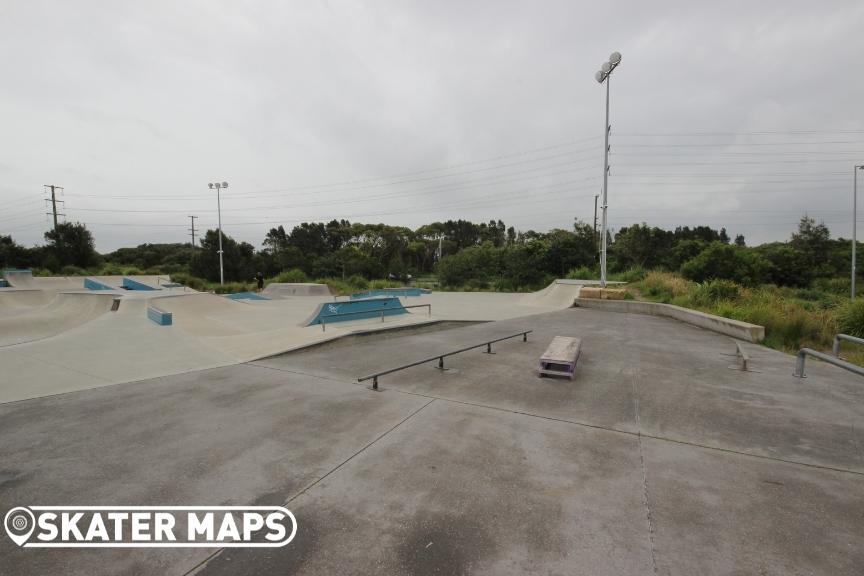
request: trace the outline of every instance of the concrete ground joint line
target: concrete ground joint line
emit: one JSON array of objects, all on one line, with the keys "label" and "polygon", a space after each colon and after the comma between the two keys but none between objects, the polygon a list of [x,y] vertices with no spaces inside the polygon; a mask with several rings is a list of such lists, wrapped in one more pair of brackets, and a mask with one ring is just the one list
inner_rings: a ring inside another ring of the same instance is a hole
[{"label": "concrete ground joint line", "polygon": [[[750,453],[732,449],[706,445],[694,442],[649,434],[640,431],[633,432],[612,427],[543,415],[518,410],[462,400],[403,390],[396,388],[388,388],[387,390],[402,394],[421,397],[464,405],[477,407],[558,422],[636,437],[641,441],[642,437],[654,440],[668,442],[692,447],[738,455],[805,467],[864,476],[864,472],[853,470],[786,459]],[[297,372],[280,368],[255,364],[250,362],[246,364],[278,371],[288,372],[341,383],[366,387],[353,381],[346,381],[303,372]]]},{"label": "concrete ground joint line", "polygon": [[399,427],[436,400],[433,398],[421,406],[404,418],[399,422],[387,430],[342,462],[319,478],[308,485],[296,494],[287,499],[282,505],[286,505],[302,495],[329,476],[337,471],[346,464],[369,448]]},{"label": "concrete ground joint line", "polygon": [[398,393],[436,399],[442,401],[477,407],[558,422],[625,435],[636,437],[637,439],[646,438],[653,440],[668,442],[696,448],[721,452],[805,467],[864,476],[864,471],[859,471],[786,459],[750,453],[728,448],[707,445],[689,441],[648,434],[641,432],[634,432],[601,425],[541,415],[523,411],[461,400],[435,396],[391,388],[390,390]]},{"label": "concrete ground joint line", "polygon": [[638,446],[642,478],[643,496],[643,503],[645,507],[647,525],[653,572],[656,576],[658,572],[656,558],[656,551],[654,538],[653,521],[650,503],[649,489],[647,479],[647,469],[645,461],[641,430],[641,423],[639,413],[639,397],[637,381],[638,377],[635,371],[632,375],[632,383],[634,398],[635,421],[637,426],[638,442]]},{"label": "concrete ground joint line", "polygon": [[[336,472],[352,460],[395,430],[429,405],[437,400],[433,398],[412,412],[393,426],[365,445],[353,454],[320,477],[312,482],[295,494],[286,499],[281,506],[286,506],[313,488],[318,484],[331,475]],[[189,576],[203,568],[212,560],[224,551],[224,548],[220,548],[209,555],[189,570],[183,573],[183,576]]]},{"label": "concrete ground joint line", "polygon": [[747,457],[817,469],[836,472],[852,474],[860,476],[864,476],[864,471],[853,470],[824,465],[810,463],[739,451],[733,449],[707,445],[694,442],[659,436],[652,435],[643,433],[639,436],[654,440],[668,442],[696,448],[727,453]]}]

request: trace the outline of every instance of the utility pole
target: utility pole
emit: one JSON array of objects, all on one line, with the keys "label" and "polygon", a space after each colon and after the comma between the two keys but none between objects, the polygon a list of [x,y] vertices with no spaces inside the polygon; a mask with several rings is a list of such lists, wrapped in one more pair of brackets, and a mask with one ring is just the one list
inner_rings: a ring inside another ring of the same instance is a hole
[{"label": "utility pole", "polygon": [[597,211],[599,194],[594,196],[594,238],[597,245],[597,252],[599,255],[600,249],[599,242],[599,238],[597,230],[598,222],[597,215]]},{"label": "utility pole", "polygon": [[199,217],[193,215],[189,215],[190,220],[191,224],[191,228],[189,229],[191,233],[191,244],[194,249],[195,245],[195,219]]},{"label": "utility pole", "polygon": [[51,185],[44,185],[45,189],[50,189],[50,198],[44,199],[51,202],[52,207],[52,211],[45,214],[49,215],[53,215],[53,223],[55,232],[57,231],[58,225],[58,215],[65,217],[65,214],[58,214],[57,207],[57,203],[64,203],[64,200],[57,200],[56,195],[56,190],[63,190],[63,188],[59,186]]},{"label": "utility pole", "polygon": [[851,267],[851,298],[854,300],[856,296],[856,256],[857,234],[857,176],[858,170],[864,170],[864,165],[855,165],[853,169],[853,203],[852,226],[852,250],[851,254],[852,258]]}]

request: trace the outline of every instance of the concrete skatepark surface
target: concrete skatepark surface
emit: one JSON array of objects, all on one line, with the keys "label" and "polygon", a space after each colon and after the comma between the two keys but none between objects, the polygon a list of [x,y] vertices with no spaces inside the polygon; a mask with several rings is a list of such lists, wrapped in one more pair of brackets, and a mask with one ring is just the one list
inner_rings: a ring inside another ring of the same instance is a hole
[{"label": "concrete skatepark surface", "polygon": [[[326,328],[305,325],[311,313],[322,304],[335,303],[331,295],[285,296],[272,300],[235,300],[215,294],[188,292],[183,287],[153,291],[95,291],[63,288],[34,290],[32,286],[83,285],[83,279],[30,278],[23,275],[29,288],[0,288],[0,366],[9,367],[15,377],[0,388],[0,402],[6,402],[254,360],[355,333],[440,321],[492,321],[570,307],[578,294],[579,285],[553,285],[536,294],[436,293],[411,298],[409,304],[432,304],[431,317],[425,309],[415,309],[406,314],[386,317],[384,323],[374,318],[328,324]],[[150,303],[173,315],[173,326],[157,326],[146,319],[146,306]],[[91,277],[117,286],[123,277]],[[114,298],[121,299],[118,311],[110,311]],[[157,277],[132,277],[136,280],[152,282]]]},{"label": "concrete skatepark surface", "polygon": [[[450,324],[407,326],[401,331],[357,335],[257,361],[69,393],[0,404],[0,501],[7,505],[285,504],[298,519],[298,537],[283,549],[225,549],[37,550],[16,548],[8,538],[0,538],[3,574],[495,574],[673,575],[784,574],[854,575],[864,566],[864,401],[862,380],[835,367],[813,361],[804,380],[792,377],[792,356],[748,343],[752,372],[736,371],[733,339],[666,318],[584,309],[566,309],[459,327]],[[522,330],[534,330],[527,343],[517,339],[496,344],[491,355],[476,350],[448,358],[446,371],[427,364],[382,377],[378,393],[355,381],[357,376]],[[583,338],[583,350],[574,381],[536,377],[536,361],[555,334]]]},{"label": "concrete skatepark surface", "polygon": [[282,298],[296,296],[332,296],[329,288],[326,284],[308,283],[271,283],[266,286],[262,292],[263,295],[269,298]]}]

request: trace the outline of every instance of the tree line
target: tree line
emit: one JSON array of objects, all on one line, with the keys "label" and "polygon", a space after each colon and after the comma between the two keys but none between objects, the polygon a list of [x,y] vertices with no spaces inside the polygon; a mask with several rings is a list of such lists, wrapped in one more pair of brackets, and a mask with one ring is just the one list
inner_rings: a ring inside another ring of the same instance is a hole
[{"label": "tree line", "polygon": [[[436,274],[441,286],[474,289],[516,290],[533,288],[568,275],[597,277],[599,236],[592,226],[577,219],[570,230],[555,229],[548,232],[518,231],[499,220],[477,223],[459,219],[428,224],[413,230],[406,227],[335,220],[328,222],[305,222],[288,230],[282,226],[269,229],[259,250],[247,242],[238,241],[223,233],[225,277],[227,281],[249,281],[258,271],[271,278],[284,271],[300,270],[310,278],[404,278]],[[848,276],[852,261],[849,241],[831,238],[828,228],[805,215],[788,241],[748,247],[742,235],[732,240],[724,229],[717,230],[706,226],[682,227],[668,230],[639,223],[609,235],[608,270],[613,274],[636,275],[650,269],[675,271],[692,280],[729,279],[744,285],[770,284],[807,287],[816,279]],[[131,267],[142,272],[161,274],[187,274],[210,281],[219,279],[218,231],[207,230],[196,248],[188,244],[145,244],[100,255],[94,248],[93,236],[83,223],[65,223],[45,234],[45,245],[28,248],[15,243],[11,236],[0,236],[0,266],[41,268],[56,274],[117,273],[118,268]]]}]

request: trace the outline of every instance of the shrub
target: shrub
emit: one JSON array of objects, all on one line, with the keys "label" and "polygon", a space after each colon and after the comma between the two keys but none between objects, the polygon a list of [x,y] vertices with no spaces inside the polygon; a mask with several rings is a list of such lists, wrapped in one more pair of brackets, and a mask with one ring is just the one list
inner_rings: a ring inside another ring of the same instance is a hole
[{"label": "shrub", "polygon": [[845,296],[849,294],[851,289],[851,279],[846,277],[836,277],[834,278],[818,278],[813,281],[813,287],[817,290],[833,294]]},{"label": "shrub", "polygon": [[272,282],[277,283],[304,283],[309,282],[307,275],[301,270],[297,268],[295,268],[279,273],[276,277],[272,279]]},{"label": "shrub", "polygon": [[479,279],[470,279],[464,286],[464,290],[470,292],[477,291],[481,291],[488,290],[490,285],[487,281]]},{"label": "shrub", "polygon": [[330,291],[334,296],[350,294],[354,292],[353,288],[346,282],[340,279],[330,278],[317,278],[313,281],[320,284],[326,284],[329,288]]},{"label": "shrub", "polygon": [[673,298],[686,296],[692,288],[693,284],[674,274],[656,271],[652,271],[645,276],[645,278],[636,286],[653,299],[658,299],[663,302],[670,302]]},{"label": "shrub", "polygon": [[501,250],[496,248],[492,244],[487,242],[480,246],[474,246],[461,250],[455,254],[443,257],[437,264],[437,272],[441,285],[447,287],[465,286],[471,280],[488,283],[492,278],[499,276],[501,255]]},{"label": "shrub", "polygon": [[864,300],[858,299],[847,303],[839,308],[837,312],[837,328],[840,332],[861,338],[864,338]]},{"label": "shrub", "polygon": [[369,283],[367,279],[360,275],[355,274],[348,278],[348,282],[354,289],[359,290],[367,290],[369,287]]},{"label": "shrub", "polygon": [[716,279],[700,284],[693,293],[692,297],[695,303],[703,305],[707,305],[721,301],[733,301],[739,299],[742,293],[742,287],[730,280]]},{"label": "shrub", "polygon": [[681,268],[681,272],[684,277],[697,282],[702,282],[713,279],[724,279],[731,280],[746,286],[753,286],[759,284],[766,278],[771,266],[769,262],[755,252],[734,245],[730,245],[720,242],[713,242],[696,257],[686,262]]},{"label": "shrub", "polygon": [[402,287],[405,285],[401,282],[392,280],[379,279],[377,280],[372,280],[369,284],[369,289],[374,289],[395,288]]},{"label": "shrub", "polygon": [[62,268],[60,272],[61,276],[85,276],[89,273],[85,269],[72,265],[67,265]]},{"label": "shrub", "polygon": [[648,272],[646,269],[641,266],[634,266],[614,276],[616,279],[622,281],[630,283],[633,282],[637,282],[645,278]]},{"label": "shrub", "polygon": [[580,267],[571,269],[566,275],[566,279],[575,279],[592,280],[598,278],[599,276],[598,272],[594,269],[587,266],[580,266]]},{"label": "shrub", "polygon": [[171,274],[170,278],[172,282],[178,283],[188,287],[194,290],[203,291],[207,291],[207,285],[205,280],[192,276],[187,273],[178,273],[176,274]]},{"label": "shrub", "polygon": [[210,288],[217,294],[230,294],[244,292],[253,291],[257,288],[252,284],[237,282],[230,282],[223,285],[216,283]]}]

